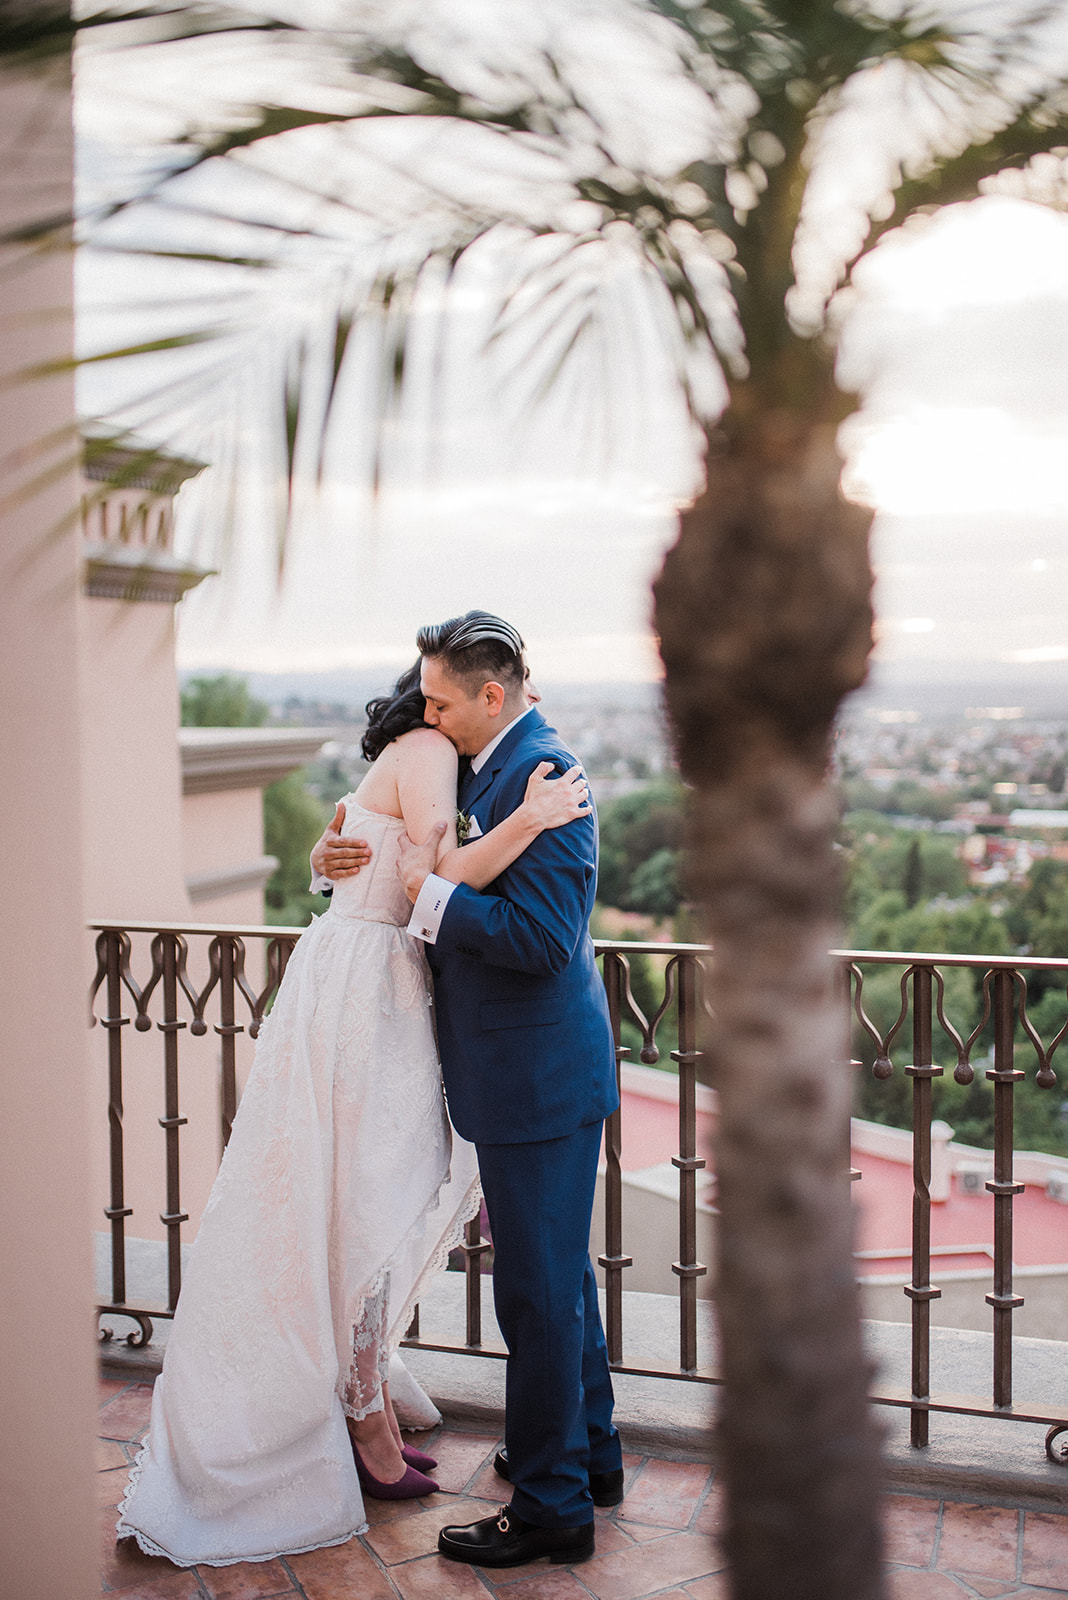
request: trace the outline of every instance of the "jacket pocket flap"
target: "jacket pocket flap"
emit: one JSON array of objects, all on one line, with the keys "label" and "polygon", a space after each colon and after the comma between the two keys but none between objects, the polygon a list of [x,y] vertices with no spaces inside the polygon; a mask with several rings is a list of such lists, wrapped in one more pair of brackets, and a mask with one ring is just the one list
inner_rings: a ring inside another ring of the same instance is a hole
[{"label": "jacket pocket flap", "polygon": [[544,1000],[531,999],[484,1002],[480,1005],[480,1025],[485,1030],[535,1027],[560,1022],[564,1013],[564,1002],[560,999],[548,998]]}]

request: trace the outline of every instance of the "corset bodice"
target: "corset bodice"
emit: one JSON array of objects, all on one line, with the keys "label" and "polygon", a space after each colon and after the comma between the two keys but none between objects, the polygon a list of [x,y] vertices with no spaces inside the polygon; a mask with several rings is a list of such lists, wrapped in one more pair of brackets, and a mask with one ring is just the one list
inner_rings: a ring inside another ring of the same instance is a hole
[{"label": "corset bodice", "polygon": [[405,926],[410,918],[411,908],[397,872],[399,840],[406,830],[402,819],[371,811],[360,805],[350,796],[346,796],[342,836],[365,839],[372,852],[372,860],[355,875],[338,881],[332,894],[331,909],[334,914],[347,918]]}]

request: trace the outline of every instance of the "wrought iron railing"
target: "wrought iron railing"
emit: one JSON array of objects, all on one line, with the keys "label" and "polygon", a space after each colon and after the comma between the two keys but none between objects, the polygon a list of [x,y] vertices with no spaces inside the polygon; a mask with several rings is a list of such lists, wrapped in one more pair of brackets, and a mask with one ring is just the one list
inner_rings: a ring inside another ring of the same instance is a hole
[{"label": "wrought iron railing", "polygon": [[[678,1151],[671,1160],[679,1172],[678,1231],[679,1256],[671,1265],[679,1283],[679,1359],[677,1368],[654,1362],[631,1368],[623,1364],[623,1276],[633,1260],[624,1251],[622,1208],[622,1106],[606,1121],[605,1250],[597,1259],[605,1274],[606,1298],[605,1333],[610,1361],[618,1370],[712,1382],[718,1381],[710,1363],[699,1360],[697,1282],[708,1270],[697,1258],[697,1173],[706,1166],[706,1157],[698,1152],[696,1105],[697,1067],[702,1055],[697,1046],[699,1010],[710,1016],[703,995],[704,963],[712,954],[706,947],[694,945],[644,945],[598,941],[619,1065],[630,1054],[630,1047],[622,1043],[624,1019],[641,1031],[640,1060],[647,1065],[656,1064],[662,1051],[657,1035],[665,1025],[677,1039],[677,1047],[669,1052],[678,1070]],[[664,961],[663,994],[650,1018],[645,1016],[634,997],[629,959],[636,955],[653,955]]]},{"label": "wrought iron railing", "polygon": [[[910,1442],[919,1448],[928,1444],[930,1412],[973,1414],[1047,1424],[1046,1451],[1051,1461],[1068,1464],[1062,1437],[1068,1433],[1068,1410],[1041,1403],[1013,1402],[1013,1315],[1025,1302],[1013,1287],[1013,1201],[1025,1186],[1014,1180],[1014,1095],[1027,1073],[1016,1062],[1029,1057],[1038,1089],[1050,1092],[1058,1082],[1052,1059],[1068,1033],[1068,1016],[1046,1044],[1028,1016],[1028,979],[1051,980],[1061,989],[1068,983],[1068,960],[1010,957],[839,951],[855,1018],[855,1038],[872,1047],[871,1072],[876,1080],[889,1083],[894,1073],[893,1051],[911,1017],[911,1060],[901,1066],[912,1085],[913,1177],[911,1281],[903,1290],[911,1303],[911,1391],[886,1390],[872,1395],[877,1401],[910,1409]],[[976,1079],[973,1058],[980,1050],[991,1059],[984,1076],[993,1084],[993,1177],[984,1186],[993,1197],[993,1284],[985,1299],[992,1309],[992,1402],[969,1395],[932,1396],[930,1388],[931,1305],[943,1292],[931,1280],[932,1083],[946,1070],[934,1061],[936,1040],[955,1057],[953,1080],[964,1087]],[[864,1002],[865,968],[899,968],[899,1005],[883,1029],[869,1015]],[[947,1014],[945,974],[956,969],[970,972],[979,991],[980,1015],[959,1028]]]},{"label": "wrought iron railing", "polygon": [[[226,930],[204,925],[129,924],[93,924],[97,965],[90,993],[90,1026],[100,1025],[107,1037],[109,1203],[104,1214],[109,1224],[111,1301],[98,1309],[136,1322],[139,1331],[127,1338],[130,1345],[149,1342],[153,1318],[172,1318],[182,1286],[181,1227],[190,1219],[181,1202],[181,1130],[188,1125],[180,1110],[179,1035],[187,1029],[194,1038],[206,1035],[210,1026],[220,1040],[220,1153],[228,1141],[238,1102],[237,1037],[246,1031],[255,1040],[301,930],[251,927]],[[167,1298],[165,1306],[141,1307],[127,1299],[126,1220],[134,1214],[127,1202],[125,1104],[127,1090],[123,1030],[131,1023],[139,1034],[156,1029],[163,1034],[163,1115],[166,1204],[160,1218],[166,1234]],[[245,971],[249,946],[263,948],[266,982],[254,990]],[[190,941],[205,944],[208,967],[206,982],[194,983],[189,970]],[[148,944],[148,970],[140,984],[134,974],[133,936]],[[246,1007],[247,1022],[237,1021],[240,1003]],[[123,1005],[132,1002],[133,1017],[124,1014]],[[96,1009],[102,996],[106,1010],[100,1016]],[[207,1021],[209,1005],[214,1001],[213,1021]],[[189,1016],[180,1015],[184,1001]]]},{"label": "wrought iron railing", "polygon": [[[1056,1086],[1053,1058],[1068,1032],[1068,1019],[1047,1045],[1027,1014],[1027,973],[1068,982],[1068,961],[837,951],[857,1037],[868,1046],[874,1078],[885,1083],[895,1074],[894,1051],[911,1017],[911,1060],[900,1065],[912,1084],[913,1155],[912,1278],[904,1292],[911,1304],[912,1381],[908,1391],[879,1390],[872,1399],[910,1410],[912,1444],[927,1444],[930,1412],[952,1412],[1044,1423],[1050,1460],[1065,1461],[1066,1451],[1054,1442],[1068,1432],[1068,1410],[1013,1402],[1011,1318],[1023,1299],[1014,1291],[1012,1255],[1013,1199],[1022,1186],[1013,1179],[1013,1091],[1025,1074],[1015,1065],[1018,1049],[1033,1051],[1039,1088]],[[137,1326],[128,1343],[148,1342],[154,1318],[172,1317],[181,1287],[181,1149],[183,1127],[178,1038],[214,1033],[219,1039],[221,1145],[227,1141],[238,1101],[237,1042],[242,1032],[254,1039],[279,984],[299,929],[95,923],[97,966],[91,997],[95,1021],[107,1032],[111,1300],[99,1312],[131,1319]],[[647,1065],[667,1053],[678,1071],[678,1254],[671,1268],[678,1281],[678,1362],[626,1363],[623,1289],[629,1265],[623,1221],[622,1110],[607,1123],[603,1266],[606,1286],[606,1335],[611,1363],[619,1372],[718,1383],[711,1351],[699,1349],[698,1286],[708,1267],[697,1259],[698,1175],[706,1160],[697,1143],[698,1038],[704,1026],[714,1026],[702,983],[713,952],[701,945],[598,941],[619,1062],[634,1048]],[[994,1176],[985,1186],[994,1195],[992,1316],[993,1336],[993,1397],[930,1394],[931,1304],[942,1292],[931,1281],[931,1082],[944,1072],[934,1061],[935,1028],[956,1057],[955,1080],[966,1084],[974,1076],[973,1055],[990,1047],[993,1065],[985,1071],[994,1086]],[[125,1160],[123,1030],[133,1021],[134,1031],[163,1034],[163,1127],[166,1158],[166,1199],[161,1218],[166,1234],[167,1304],[144,1306],[127,1297]],[[464,1341],[447,1343],[421,1333],[417,1319],[406,1342],[419,1347],[482,1355],[504,1355],[483,1339],[480,1267],[486,1245],[477,1222],[469,1224],[465,1243],[466,1319]],[[958,967],[974,972],[982,1013],[970,1027],[958,1027],[946,1013],[944,973]],[[883,1028],[864,1009],[865,974],[873,966],[898,970],[900,1003],[893,1019]],[[635,996],[634,957],[659,970],[657,1004],[644,1014]]]},{"label": "wrought iron railing", "polygon": [[[91,991],[92,1020],[107,1034],[109,1161],[110,1301],[99,1305],[100,1314],[131,1319],[137,1326],[126,1342],[144,1345],[151,1337],[153,1319],[173,1317],[182,1286],[182,1228],[190,1219],[182,1198],[183,1140],[188,1139],[180,1066],[181,1034],[218,1036],[220,1060],[219,1096],[221,1131],[219,1154],[228,1140],[238,1101],[238,1038],[245,1032],[254,1040],[283,975],[300,930],[282,928],[131,924],[95,924],[97,965]],[[696,1147],[696,1001],[700,970],[700,947],[675,946],[668,950],[663,1004],[648,1020],[632,998],[626,948],[602,945],[607,988],[617,1040],[624,1015],[643,1031],[642,1057],[647,1063],[658,1058],[657,1035],[670,1008],[680,1047],[670,1051],[679,1073],[679,1139],[673,1162],[680,1172],[679,1253],[671,1268],[679,1279],[679,1361],[627,1366],[623,1358],[623,1280],[631,1258],[625,1255],[622,1228],[621,1113],[616,1111],[606,1127],[605,1251],[599,1258],[607,1283],[606,1335],[611,1359],[619,1371],[712,1382],[716,1375],[699,1359],[697,1281],[708,1269],[697,1258],[696,1173],[706,1164]],[[156,1119],[164,1132],[165,1202],[159,1217],[165,1232],[167,1290],[165,1304],[144,1305],[127,1293],[128,1157],[125,1104],[130,1051],[123,1034],[131,1022],[136,1033],[162,1032],[162,1115]],[[466,1324],[463,1344],[443,1343],[421,1332],[417,1313],[406,1344],[502,1357],[505,1352],[482,1337],[481,1257],[489,1247],[476,1221],[468,1225],[463,1251],[466,1280]],[[262,974],[254,979],[248,969],[262,966]],[[630,1051],[619,1045],[621,1062]]]}]

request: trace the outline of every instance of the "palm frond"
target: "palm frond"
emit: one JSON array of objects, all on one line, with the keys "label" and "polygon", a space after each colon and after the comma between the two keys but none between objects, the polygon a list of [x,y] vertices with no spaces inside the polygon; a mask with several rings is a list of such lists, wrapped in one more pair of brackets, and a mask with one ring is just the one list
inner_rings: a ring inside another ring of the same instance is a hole
[{"label": "palm frond", "polygon": [[284,373],[282,398],[283,412],[283,435],[285,458],[285,484],[284,509],[279,518],[276,534],[276,557],[277,575],[280,582],[283,576],[288,533],[293,521],[296,480],[296,457],[298,433],[302,416],[307,404],[308,349],[304,339],[298,339],[289,351]]},{"label": "palm frond", "polygon": [[267,105],[256,108],[255,117],[244,126],[228,128],[212,138],[200,138],[190,133],[179,143],[194,152],[190,161],[177,170],[183,176],[210,161],[220,159],[234,152],[307,127],[351,122],[353,118],[351,111],[324,111],[293,105]]},{"label": "palm frond", "polygon": [[30,365],[13,372],[0,381],[5,388],[38,380],[91,365],[178,349],[206,342],[217,337],[217,330],[197,330],[139,342],[85,355],[69,355]]},{"label": "palm frond", "polygon": [[[101,241],[93,245],[94,254],[133,256],[143,260],[167,260],[191,263],[195,262],[262,270],[274,264],[271,257],[240,256],[206,249],[199,250],[143,246],[135,249],[128,245],[111,244]],[[159,308],[166,309],[166,304],[158,300],[154,303]]]},{"label": "palm frond", "polygon": [[884,218],[873,220],[864,244],[850,264],[850,269],[889,232],[901,226],[911,215],[926,208],[938,208],[978,197],[985,181],[1007,171],[1024,169],[1035,155],[1047,153],[1061,144],[1068,160],[1068,98],[1062,105],[1045,94],[999,131],[933,163],[924,171],[901,179],[894,192],[892,209]]},{"label": "palm frond", "polygon": [[[521,69],[480,60],[471,74],[420,44],[361,36],[355,27],[335,37],[329,103],[295,83],[292,102],[251,106],[222,130],[189,130],[169,152],[171,167],[123,205],[131,213],[151,204],[167,216],[224,220],[249,228],[250,247],[200,251],[195,241],[145,243],[156,258],[253,268],[266,264],[313,275],[322,327],[313,337],[306,322],[283,329],[282,459],[286,483],[280,551],[304,460],[320,486],[326,476],[327,440],[352,364],[373,363],[375,428],[367,467],[373,495],[379,493],[388,464],[389,426],[402,409],[416,339],[412,314],[432,273],[444,304],[459,265],[477,244],[495,234],[517,242],[516,261],[488,334],[489,349],[529,415],[553,388],[626,356],[612,274],[624,273],[653,302],[662,350],[692,418],[708,418],[708,371],[804,399],[805,384],[826,382],[827,352],[813,353],[819,324],[791,321],[798,238],[821,138],[858,82],[894,65],[910,90],[927,96],[933,138],[927,163],[893,176],[893,209],[873,223],[844,270],[916,209],[974,195],[984,178],[1057,143],[1064,110],[1052,90],[1020,109],[1010,95],[1058,8],[1043,0],[1013,22],[985,31],[939,20],[917,3],[891,8],[813,0],[647,0],[627,10],[637,26],[649,25],[683,81],[697,87],[710,111],[706,151],[673,174],[617,150],[624,144],[587,80],[573,74],[564,49],[535,51]],[[453,170],[422,172],[383,137],[358,130],[392,120],[463,130]],[[465,184],[466,164],[484,159],[479,140],[520,153],[520,170],[552,173],[552,199]],[[196,176],[228,167],[279,189],[279,218],[252,203],[249,217],[226,218]],[[304,172],[283,154],[300,132],[330,126],[350,132],[337,138],[338,172]],[[445,367],[445,323],[440,316],[420,353],[439,382]],[[354,234],[378,264],[362,273],[346,271]],[[366,163],[387,203],[350,177],[356,161]],[[398,194],[414,213],[407,227]],[[858,229],[868,214],[860,196]]]},{"label": "palm frond", "polygon": [[324,409],[324,420],[319,432],[315,475],[317,484],[322,485],[325,468],[327,439],[330,419],[333,413],[340,377],[346,363],[350,341],[358,315],[358,308],[351,303],[341,302],[335,308],[331,344],[331,359],[329,377]]},{"label": "palm frond", "polygon": [[[127,49],[217,32],[270,33],[303,31],[302,25],[277,18],[250,16],[247,12],[199,5],[179,4],[170,6],[116,7],[77,15],[69,3],[56,4],[49,0],[2,0],[0,7],[0,69],[26,72],[69,57],[76,40],[93,35],[113,36]],[[143,24],[140,34],[130,29],[132,24]]]}]

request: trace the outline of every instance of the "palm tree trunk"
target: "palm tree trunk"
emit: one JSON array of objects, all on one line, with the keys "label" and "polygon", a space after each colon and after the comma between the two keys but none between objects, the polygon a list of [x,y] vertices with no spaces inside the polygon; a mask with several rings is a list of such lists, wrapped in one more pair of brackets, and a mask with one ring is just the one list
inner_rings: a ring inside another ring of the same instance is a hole
[{"label": "palm tree trunk", "polygon": [[721,1104],[715,1154],[721,1210],[717,1295],[724,1379],[718,1441],[727,1490],[726,1544],[734,1600],[872,1600],[882,1592],[877,1514],[878,1440],[868,1407],[853,1266],[848,1161],[850,1078],[846,1014],[828,949],[838,942],[839,881],[832,848],[838,806],[825,778],[834,716],[843,695],[863,681],[871,639],[869,514],[841,500],[834,425],[778,411],[747,416],[738,407],[710,443],[707,491],[684,519],[656,588],[657,619],[683,776],[692,787],[690,877],[715,951],[709,1057]]}]

